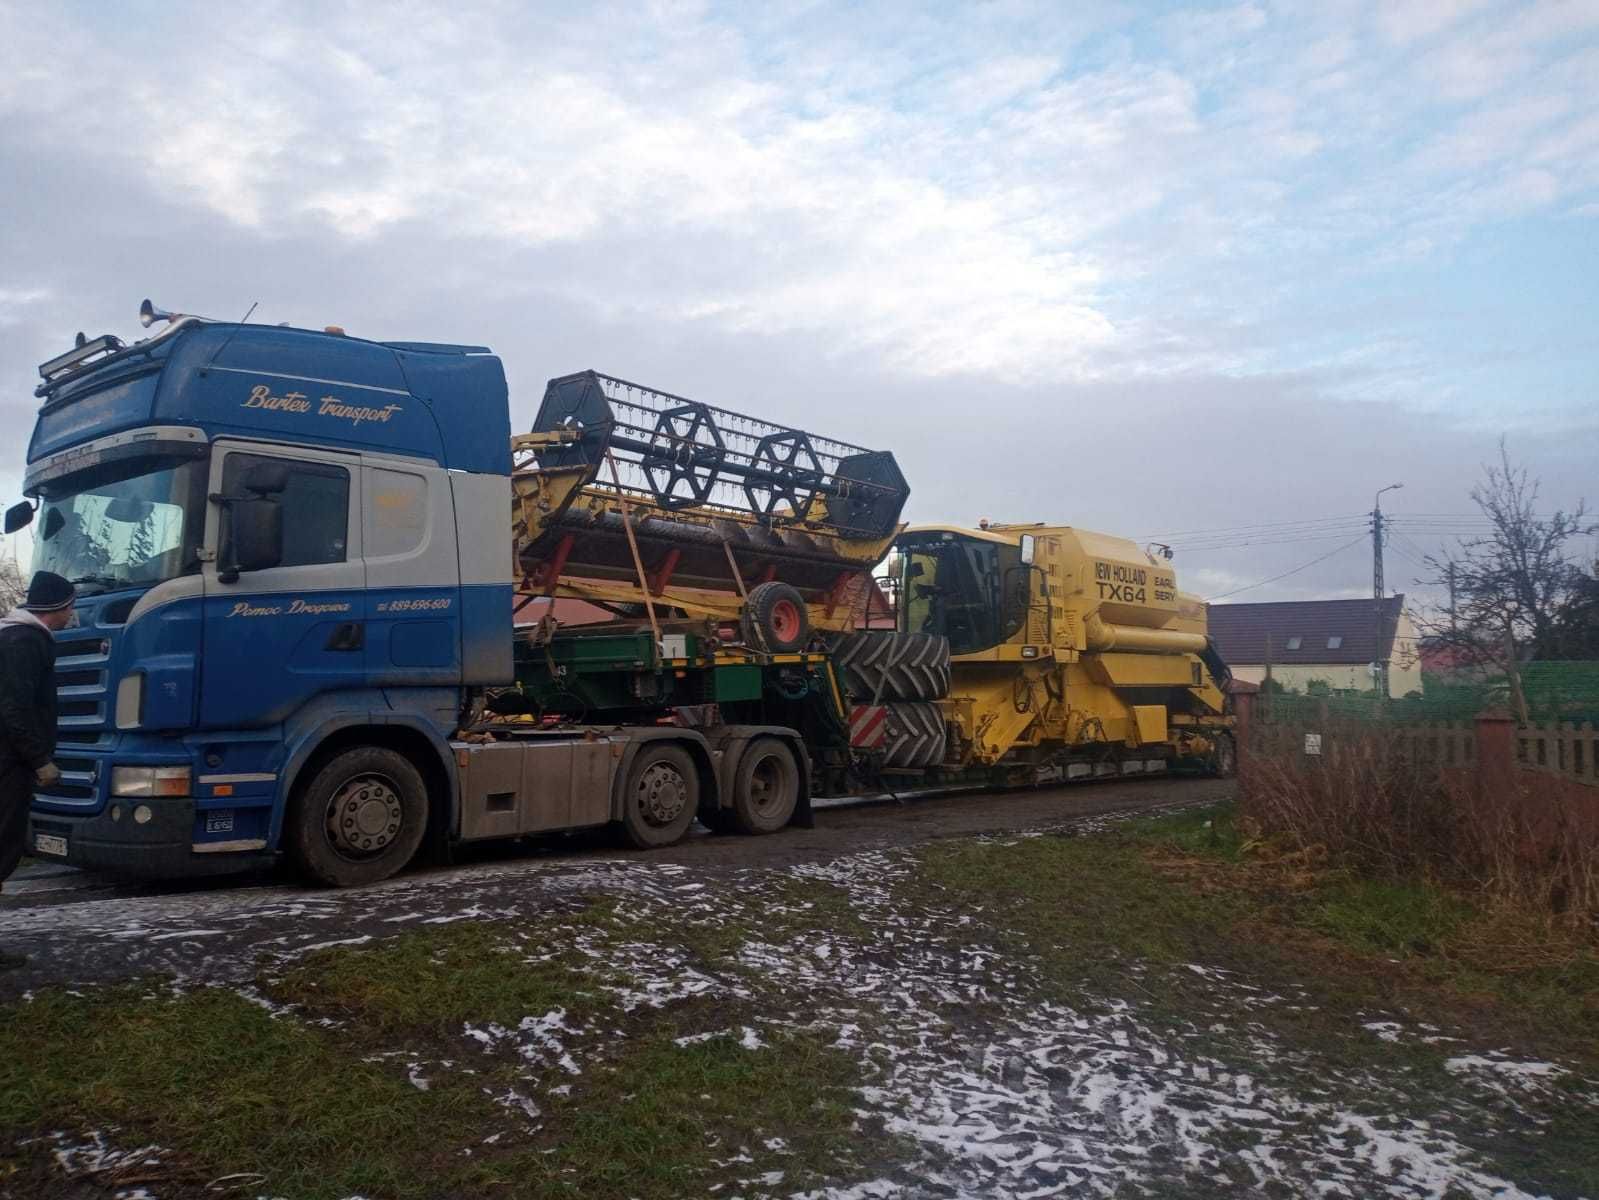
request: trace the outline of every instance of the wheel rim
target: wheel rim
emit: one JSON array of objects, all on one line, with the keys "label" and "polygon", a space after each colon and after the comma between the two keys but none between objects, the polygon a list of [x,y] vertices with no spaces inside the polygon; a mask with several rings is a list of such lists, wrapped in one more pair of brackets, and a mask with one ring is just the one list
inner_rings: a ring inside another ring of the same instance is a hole
[{"label": "wheel rim", "polygon": [[771,623],[774,635],[779,641],[788,642],[797,639],[803,626],[799,607],[791,600],[784,599],[776,602],[771,609]]},{"label": "wheel rim", "polygon": [[398,787],[391,778],[376,772],[354,776],[334,791],[326,810],[326,829],[330,845],[343,857],[356,860],[368,859],[381,855],[396,839],[404,823],[404,815]]},{"label": "wheel rim", "polygon": [[655,828],[670,827],[679,819],[689,804],[689,791],[686,780],[680,771],[665,761],[648,765],[640,774],[635,789],[635,800],[639,814],[646,823]]},{"label": "wheel rim", "polygon": [[776,754],[763,755],[755,764],[750,775],[748,795],[751,806],[759,815],[768,816],[781,810],[788,801],[790,788],[788,772],[782,759]]}]

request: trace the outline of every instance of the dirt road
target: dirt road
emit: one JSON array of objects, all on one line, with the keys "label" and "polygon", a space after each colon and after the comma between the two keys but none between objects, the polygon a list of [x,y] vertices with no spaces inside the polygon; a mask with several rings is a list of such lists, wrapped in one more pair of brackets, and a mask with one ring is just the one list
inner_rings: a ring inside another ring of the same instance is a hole
[{"label": "dirt road", "polygon": [[537,845],[476,849],[454,866],[417,871],[372,887],[347,891],[317,890],[276,877],[158,885],[123,882],[63,868],[37,864],[9,882],[0,905],[0,946],[30,955],[29,966],[0,976],[0,1001],[49,984],[110,981],[155,973],[193,980],[240,982],[252,977],[263,955],[280,956],[327,944],[357,944],[409,925],[522,914],[581,889],[626,888],[629,869],[674,868],[713,878],[755,867],[780,869],[866,851],[892,849],[949,837],[1024,830],[1100,814],[1220,801],[1234,794],[1230,780],[1152,778],[1027,791],[958,794],[825,807],[812,830],[791,829],[766,838],[713,837],[702,830],[675,848],[643,854],[620,851],[599,834],[557,839]]}]

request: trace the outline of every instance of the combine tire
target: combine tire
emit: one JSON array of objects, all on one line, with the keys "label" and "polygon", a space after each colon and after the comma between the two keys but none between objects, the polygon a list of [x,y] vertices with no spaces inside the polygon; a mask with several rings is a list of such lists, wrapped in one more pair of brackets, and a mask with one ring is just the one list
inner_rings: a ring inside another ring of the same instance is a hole
[{"label": "combine tire", "polygon": [[875,696],[891,701],[921,701],[943,699],[948,693],[950,682],[950,652],[947,638],[927,634],[867,631],[847,634],[839,639],[832,656],[835,668],[840,671],[844,688],[859,702],[868,703]]},{"label": "combine tire", "polygon": [[755,586],[747,596],[741,622],[745,642],[756,649],[768,653],[792,653],[803,649],[809,640],[811,631],[808,612],[801,594],[790,585],[774,581]]},{"label": "combine tire", "polygon": [[903,702],[888,704],[883,766],[921,769],[938,765],[946,757],[947,731],[938,706],[930,703]]},{"label": "combine tire", "polygon": [[763,737],[750,742],[740,759],[735,774],[732,815],[736,829],[745,834],[769,834],[786,826],[794,814],[800,793],[800,772],[790,746],[775,738]]}]

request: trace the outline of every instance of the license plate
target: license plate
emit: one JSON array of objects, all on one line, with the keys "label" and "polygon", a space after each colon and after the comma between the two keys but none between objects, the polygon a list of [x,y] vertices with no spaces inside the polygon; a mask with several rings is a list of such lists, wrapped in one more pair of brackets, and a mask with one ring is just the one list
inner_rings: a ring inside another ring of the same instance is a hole
[{"label": "license plate", "polygon": [[232,832],[234,828],[234,810],[219,810],[207,814],[205,820],[205,833],[213,833]]},{"label": "license plate", "polygon": [[67,838],[43,833],[36,833],[34,841],[36,853],[67,857],[68,849]]}]

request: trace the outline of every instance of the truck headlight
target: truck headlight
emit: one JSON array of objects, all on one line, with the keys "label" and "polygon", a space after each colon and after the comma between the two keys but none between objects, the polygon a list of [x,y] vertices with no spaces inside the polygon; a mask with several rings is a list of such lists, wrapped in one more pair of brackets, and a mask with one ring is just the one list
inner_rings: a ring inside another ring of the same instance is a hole
[{"label": "truck headlight", "polygon": [[118,766],[113,768],[111,780],[111,795],[125,797],[178,797],[190,795],[191,767],[185,766]]},{"label": "truck headlight", "polygon": [[115,722],[117,729],[123,730],[139,728],[142,706],[144,674],[140,672],[135,672],[124,677],[119,683],[116,695],[115,708]]}]

